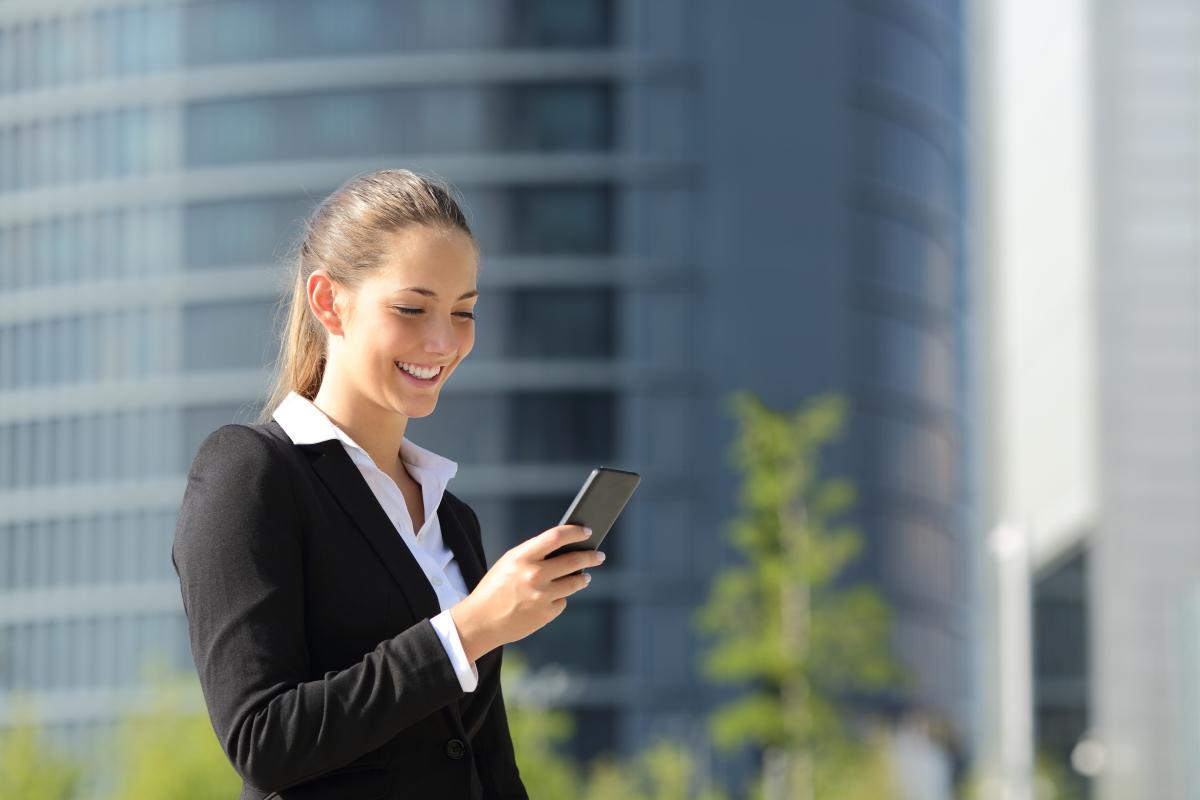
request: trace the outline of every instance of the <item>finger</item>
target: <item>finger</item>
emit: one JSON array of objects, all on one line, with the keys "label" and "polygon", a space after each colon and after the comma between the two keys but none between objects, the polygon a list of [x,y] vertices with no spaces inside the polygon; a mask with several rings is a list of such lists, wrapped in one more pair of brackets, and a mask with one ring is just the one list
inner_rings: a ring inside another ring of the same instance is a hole
[{"label": "finger", "polygon": [[524,555],[540,559],[563,545],[586,540],[589,536],[580,525],[560,525],[551,528],[528,540],[518,547]]},{"label": "finger", "polygon": [[590,550],[567,552],[547,559],[544,566],[545,574],[552,580],[586,568],[597,566],[603,561],[604,557],[600,552]]},{"label": "finger", "polygon": [[592,577],[586,573],[575,575],[567,575],[551,581],[547,590],[547,595],[557,600],[566,597],[579,591],[588,586]]}]

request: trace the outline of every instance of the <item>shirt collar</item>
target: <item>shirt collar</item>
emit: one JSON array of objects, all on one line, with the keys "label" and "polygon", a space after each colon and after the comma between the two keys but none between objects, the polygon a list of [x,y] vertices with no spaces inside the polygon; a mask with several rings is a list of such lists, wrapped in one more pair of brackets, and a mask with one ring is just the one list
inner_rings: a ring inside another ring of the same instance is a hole
[{"label": "shirt collar", "polygon": [[[336,425],[311,401],[293,390],[284,399],[275,410],[272,415],[296,445],[310,444],[337,438],[350,450],[356,451],[370,461],[370,455],[344,431]],[[457,473],[458,463],[419,445],[402,436],[400,457],[408,467],[435,478],[443,485]]]}]

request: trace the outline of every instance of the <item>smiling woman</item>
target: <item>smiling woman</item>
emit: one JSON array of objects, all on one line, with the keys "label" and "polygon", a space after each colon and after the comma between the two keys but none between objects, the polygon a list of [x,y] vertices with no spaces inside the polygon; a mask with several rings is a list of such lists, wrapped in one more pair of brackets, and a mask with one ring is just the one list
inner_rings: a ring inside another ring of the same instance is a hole
[{"label": "smiling woman", "polygon": [[527,798],[510,736],[500,683],[502,648],[551,622],[591,579],[580,570],[597,566],[602,558],[592,549],[546,558],[549,553],[591,535],[579,525],[556,525],[506,551],[490,568],[475,510],[447,488],[458,464],[407,439],[407,420],[432,414],[443,386],[474,347],[479,248],[448,187],[406,170],[385,170],[353,178],[324,200],[310,217],[298,251],[276,385],[257,423],[223,425],[204,438],[191,464],[172,549],[188,621],[191,648],[213,728],[243,783],[241,800],[416,797]]}]

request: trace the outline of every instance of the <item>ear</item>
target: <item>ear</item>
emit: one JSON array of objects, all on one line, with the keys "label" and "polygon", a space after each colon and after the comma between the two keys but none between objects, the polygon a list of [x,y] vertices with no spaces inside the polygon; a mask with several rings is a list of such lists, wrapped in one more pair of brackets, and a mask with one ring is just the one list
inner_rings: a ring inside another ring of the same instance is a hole
[{"label": "ear", "polygon": [[307,284],[307,296],[310,308],[316,318],[331,335],[344,336],[344,322],[348,320],[347,307],[349,294],[341,287],[322,269],[317,269],[309,276]]}]

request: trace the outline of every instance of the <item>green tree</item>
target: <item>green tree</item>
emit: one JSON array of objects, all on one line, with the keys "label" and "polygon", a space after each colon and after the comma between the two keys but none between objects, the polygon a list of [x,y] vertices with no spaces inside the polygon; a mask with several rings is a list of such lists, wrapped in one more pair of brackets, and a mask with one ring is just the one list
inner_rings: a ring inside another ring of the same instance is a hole
[{"label": "green tree", "polygon": [[221,748],[203,703],[199,683],[194,673],[171,674],[160,662],[149,663],[143,672],[150,700],[145,709],[128,711],[120,718],[109,759],[116,769],[116,784],[111,794],[112,800],[132,800],[136,798],[170,798],[174,800],[212,800],[237,796],[243,782]]},{"label": "green tree", "polygon": [[527,664],[518,652],[506,650],[502,664],[502,684],[505,688],[505,705],[517,763],[522,779],[531,798],[571,797],[577,795],[582,780],[577,766],[561,749],[573,732],[573,719],[568,711],[532,701],[528,692],[524,691],[524,682],[529,679]]},{"label": "green tree", "polygon": [[26,701],[18,701],[15,706],[14,721],[5,728],[0,728],[0,798],[22,798],[26,800],[66,800],[76,795],[85,773],[85,764],[44,741],[39,721],[31,705]]},{"label": "green tree", "polygon": [[578,796],[585,800],[723,800],[727,797],[719,787],[707,785],[700,774],[690,751],[681,743],[668,739],[662,739],[631,759],[621,760],[609,757],[597,758],[589,764],[587,784]]},{"label": "green tree", "polygon": [[846,401],[837,394],[820,394],[793,412],[773,411],[747,390],[730,395],[730,407],[739,423],[731,458],[744,477],[739,494],[740,515],[728,526],[728,539],[744,561],[719,573],[696,619],[701,630],[713,636],[713,645],[704,655],[701,668],[712,680],[749,685],[745,694],[716,710],[710,723],[715,744],[725,749],[749,744],[763,750],[762,792],[770,796],[803,799],[860,796],[854,784],[873,774],[886,785],[887,762],[880,741],[852,732],[841,699],[854,692],[872,691],[899,684],[903,677],[888,647],[889,612],[878,592],[866,585],[847,586],[840,578],[860,551],[863,539],[856,529],[836,519],[851,509],[857,492],[848,480],[821,476],[822,447],[839,437],[846,417]]}]

